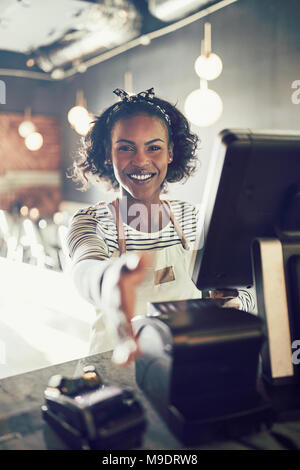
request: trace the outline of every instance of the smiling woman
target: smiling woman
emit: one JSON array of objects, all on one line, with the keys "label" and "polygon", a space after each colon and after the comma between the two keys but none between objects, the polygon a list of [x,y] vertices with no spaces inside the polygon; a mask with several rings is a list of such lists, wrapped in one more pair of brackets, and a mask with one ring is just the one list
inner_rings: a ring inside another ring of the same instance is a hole
[{"label": "smiling woman", "polygon": [[[166,182],[177,182],[186,179],[195,172],[197,160],[196,153],[198,136],[190,132],[189,124],[183,114],[170,103],[154,96],[153,89],[131,96],[126,95],[121,89],[114,90],[122,99],[108,108],[95,120],[94,125],[85,139],[84,145],[80,150],[80,159],[75,164],[71,175],[75,182],[80,184],[82,190],[86,190],[89,184],[88,176],[95,175],[101,182],[106,181],[109,187],[119,190],[119,183],[116,179],[113,166],[109,165],[112,149],[112,132],[115,125],[123,120],[142,115],[157,118],[159,122],[167,132],[168,144],[173,146],[174,154],[173,163],[169,165],[166,177]],[[130,139],[126,134],[125,139]]]},{"label": "smiling woman", "polygon": [[147,314],[147,304],[153,302],[201,298],[201,292],[195,286],[191,278],[193,255],[192,247],[196,238],[196,234],[202,230],[200,210],[192,204],[185,201],[161,199],[167,182],[180,181],[190,176],[196,168],[196,150],[198,137],[190,132],[189,125],[183,114],[168,102],[155,97],[153,89],[131,96],[118,88],[115,92],[122,100],[105,110],[96,120],[85,142],[80,159],[74,166],[73,178],[83,184],[83,189],[87,188],[89,175],[97,176],[99,181],[106,181],[112,187],[119,190],[119,197],[110,204],[101,202],[92,207],[78,211],[73,217],[68,236],[70,255],[73,261],[73,277],[80,293],[96,307],[97,314],[92,331],[90,352],[94,353],[114,349],[113,359],[119,363],[127,363],[138,354],[138,343],[132,332],[131,320],[133,316]]}]

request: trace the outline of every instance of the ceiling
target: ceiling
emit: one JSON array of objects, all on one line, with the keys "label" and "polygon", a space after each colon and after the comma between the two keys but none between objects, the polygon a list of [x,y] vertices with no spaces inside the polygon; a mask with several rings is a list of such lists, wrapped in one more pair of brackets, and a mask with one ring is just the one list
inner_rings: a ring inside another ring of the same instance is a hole
[{"label": "ceiling", "polygon": [[85,72],[85,61],[98,55],[114,49],[139,37],[144,37],[151,32],[159,30],[191,14],[217,4],[227,4],[237,0],[93,0],[0,0],[0,75],[5,68],[44,73],[55,79],[64,78],[66,71],[75,69],[79,72]]}]

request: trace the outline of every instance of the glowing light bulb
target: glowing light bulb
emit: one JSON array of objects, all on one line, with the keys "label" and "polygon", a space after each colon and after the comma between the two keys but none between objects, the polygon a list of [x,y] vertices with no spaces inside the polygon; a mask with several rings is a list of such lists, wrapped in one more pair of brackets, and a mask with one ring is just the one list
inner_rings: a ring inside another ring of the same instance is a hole
[{"label": "glowing light bulb", "polygon": [[88,116],[88,112],[86,108],[82,106],[75,106],[69,110],[68,115],[68,120],[71,125],[75,127],[77,124],[79,122],[87,118]]},{"label": "glowing light bulb", "polygon": [[35,207],[33,207],[32,209],[31,207],[29,214],[31,219],[33,220],[37,220],[39,217],[39,209]]},{"label": "glowing light bulb", "polygon": [[29,58],[26,62],[26,66],[29,67],[33,67],[35,64],[35,60],[33,58]]},{"label": "glowing light bulb", "polygon": [[211,53],[207,56],[202,54],[196,59],[195,64],[195,70],[198,76],[206,80],[213,80],[217,78],[221,74],[223,67],[222,60],[216,53]]},{"label": "glowing light bulb", "polygon": [[65,71],[61,68],[56,68],[58,69],[54,69],[51,73],[51,78],[56,79],[54,80],[59,80],[64,78],[65,74]]},{"label": "glowing light bulb", "polygon": [[47,226],[47,221],[45,219],[41,219],[38,224],[41,229],[45,229]]},{"label": "glowing light bulb", "polygon": [[36,132],[34,132],[30,134],[25,138],[25,144],[28,149],[32,151],[36,151],[40,149],[42,147],[43,143],[43,137],[40,133]]},{"label": "glowing light bulb", "polygon": [[28,120],[24,120],[20,125],[19,124],[18,131],[21,137],[26,138],[28,135],[33,133],[36,129],[34,123]]},{"label": "glowing light bulb", "polygon": [[63,214],[60,212],[56,212],[53,216],[53,220],[56,225],[59,225],[63,223]]},{"label": "glowing light bulb", "polygon": [[27,206],[22,206],[20,210],[20,213],[23,217],[27,217],[29,213],[29,210]]},{"label": "glowing light bulb", "polygon": [[223,111],[223,104],[221,99],[219,95],[214,91],[207,88],[207,86],[202,86],[202,87],[191,92],[186,99],[185,104],[185,113],[187,117],[191,122],[199,127],[207,127],[215,123],[220,117]]},{"label": "glowing light bulb", "polygon": [[82,136],[85,136],[88,132],[90,128],[91,122],[91,117],[87,114],[86,116],[81,118],[74,126],[75,131]]}]

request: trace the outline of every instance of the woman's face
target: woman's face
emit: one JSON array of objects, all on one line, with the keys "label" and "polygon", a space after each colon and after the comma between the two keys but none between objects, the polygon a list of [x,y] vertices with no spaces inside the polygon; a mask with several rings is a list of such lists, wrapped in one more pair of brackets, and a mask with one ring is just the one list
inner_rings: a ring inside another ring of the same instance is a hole
[{"label": "woman's face", "polygon": [[160,192],[167,173],[168,165],[172,159],[172,148],[169,144],[168,139],[168,131],[164,123],[158,118],[142,114],[130,118],[117,121],[112,130],[111,137],[111,155],[115,176],[120,185],[122,194],[133,198],[142,201],[157,203],[159,199]]}]

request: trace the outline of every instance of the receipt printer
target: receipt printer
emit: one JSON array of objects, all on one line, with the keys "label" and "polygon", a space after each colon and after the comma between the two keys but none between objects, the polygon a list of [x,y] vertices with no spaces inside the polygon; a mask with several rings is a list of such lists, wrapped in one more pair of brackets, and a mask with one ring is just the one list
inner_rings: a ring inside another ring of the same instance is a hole
[{"label": "receipt printer", "polygon": [[272,411],[270,406],[257,391],[257,383],[259,355],[265,336],[264,325],[261,319],[252,314],[232,308],[222,308],[210,299],[201,299],[172,302],[151,303],[151,311],[148,316],[133,319],[134,330],[138,336],[141,353],[136,362],[136,379],[140,388],[166,421],[172,431],[185,443],[192,445],[218,437],[242,435],[260,427],[262,423],[269,425],[272,420]]},{"label": "receipt printer", "polygon": [[105,384],[93,366],[88,366],[83,369],[83,376],[76,378],[69,378],[58,375],[52,376],[44,393],[45,403],[42,407],[42,413],[44,418],[54,430],[69,447],[75,449],[127,449],[131,447],[138,447],[141,443],[146,421],[143,409],[131,390],[112,385]]}]

